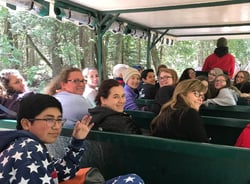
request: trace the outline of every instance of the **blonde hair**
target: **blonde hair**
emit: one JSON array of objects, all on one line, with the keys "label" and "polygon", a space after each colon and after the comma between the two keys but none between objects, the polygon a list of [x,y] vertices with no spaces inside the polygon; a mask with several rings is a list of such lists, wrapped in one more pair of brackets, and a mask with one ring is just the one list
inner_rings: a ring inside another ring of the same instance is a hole
[{"label": "blonde hair", "polygon": [[159,75],[163,72],[171,74],[173,81],[173,85],[177,84],[178,80],[178,76],[176,71],[173,69],[165,68],[161,68],[159,71],[158,78],[159,76]]},{"label": "blonde hair", "polygon": [[189,79],[179,82],[175,89],[172,97],[170,101],[164,104],[161,109],[159,114],[152,120],[151,125],[151,131],[154,132],[155,127],[159,124],[164,123],[162,122],[167,122],[172,118],[172,114],[173,110],[175,110],[179,109],[183,112],[181,113],[179,118],[181,118],[182,114],[185,110],[192,106],[187,98],[186,94],[193,91],[204,92],[206,89],[206,87],[202,84],[200,80],[196,79]]},{"label": "blonde hair", "polygon": [[206,88],[202,83],[200,80],[196,79],[189,79],[179,82],[175,89],[172,97],[170,101],[166,103],[162,106],[160,114],[165,109],[168,107],[173,108],[171,109],[176,109],[179,103],[184,103],[189,106],[191,105],[189,101],[186,96],[187,93],[192,91],[205,92]]}]

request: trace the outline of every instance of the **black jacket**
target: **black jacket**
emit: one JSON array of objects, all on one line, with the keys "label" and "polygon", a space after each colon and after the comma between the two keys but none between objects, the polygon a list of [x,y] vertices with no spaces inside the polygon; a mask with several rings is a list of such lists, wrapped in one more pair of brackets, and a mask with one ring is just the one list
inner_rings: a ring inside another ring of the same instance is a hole
[{"label": "black jacket", "polygon": [[157,114],[160,112],[161,106],[169,101],[172,97],[175,87],[176,86],[166,86],[159,88],[159,89],[155,97],[154,103],[151,106],[149,111],[153,112]]},{"label": "black jacket", "polygon": [[250,93],[250,82],[243,82],[245,83],[241,83],[234,85],[243,93]]},{"label": "black jacket", "polygon": [[139,95],[140,95],[139,98],[148,99],[154,99],[158,89],[156,85],[149,84],[145,84],[145,82],[142,86],[141,90],[140,88]]},{"label": "black jacket", "polygon": [[168,120],[166,114],[161,114],[162,118],[160,118],[156,119],[154,125],[152,125],[152,135],[154,136],[166,138],[170,138],[174,139],[190,141],[199,142],[208,142],[208,139],[206,131],[202,120],[198,112],[195,110],[191,108],[181,108],[177,110],[172,110],[168,111],[169,115]]},{"label": "black jacket", "polygon": [[125,113],[118,112],[108,108],[98,106],[92,109],[89,109],[89,112],[92,117],[92,121],[93,121],[95,125],[94,124],[93,130],[97,130],[115,132],[122,133],[141,134],[141,132],[139,128],[135,125],[135,123],[129,115]]}]

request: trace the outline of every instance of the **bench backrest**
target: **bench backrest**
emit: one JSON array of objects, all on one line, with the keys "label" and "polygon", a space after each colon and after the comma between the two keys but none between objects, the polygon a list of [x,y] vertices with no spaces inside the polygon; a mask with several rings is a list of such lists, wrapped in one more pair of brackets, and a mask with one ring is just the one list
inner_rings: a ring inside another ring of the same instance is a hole
[{"label": "bench backrest", "polygon": [[222,117],[233,118],[242,119],[246,119],[250,120],[250,106],[245,105],[227,106],[223,106],[213,105],[211,103],[208,107],[202,106],[201,106],[200,110],[200,114],[206,116]]},{"label": "bench backrest", "polygon": [[145,129],[150,129],[150,124],[153,119],[156,115],[155,113],[147,111],[133,110],[126,110],[125,112],[130,115],[131,115],[132,119],[133,118],[136,123],[138,127]]},{"label": "bench backrest", "polygon": [[249,97],[245,98],[247,97],[238,97],[237,105],[250,105],[250,98]]},{"label": "bench backrest", "polygon": [[241,119],[231,118],[218,117],[206,116],[202,116],[203,121],[205,126],[206,131],[209,137],[211,137],[211,143],[227,145],[234,145],[238,137],[247,124],[250,123],[250,120]]},{"label": "bench backrest", "polygon": [[[205,126],[208,136],[212,138],[211,142],[216,144],[233,145],[243,129],[246,125],[246,124],[250,123],[250,120],[246,119],[229,118],[223,117],[203,116],[201,116],[204,122]],[[156,115],[154,113],[145,111],[133,111],[131,110],[126,112],[131,115],[134,119],[138,127],[149,130],[151,122]]]},{"label": "bench backrest", "polygon": [[[113,133],[92,131],[87,138],[89,140],[94,144],[98,144],[102,147],[102,151],[97,153],[97,152],[90,150],[85,150],[93,153],[90,155],[102,155],[101,161],[102,165],[98,166],[106,179],[119,175],[129,173],[138,173],[148,184],[165,183],[173,183],[177,184],[188,183],[196,183],[209,184],[213,183],[222,184],[226,183],[229,184],[247,184],[250,180],[249,172],[250,168],[250,150],[248,149],[220,145],[216,145],[204,143],[198,143],[159,138],[147,136]],[[14,128],[15,124],[12,122],[7,122],[0,121],[0,128]],[[72,132],[72,129],[63,129],[62,135],[66,136],[70,136]],[[95,166],[97,165],[89,163],[89,166]],[[10,124],[4,127],[4,123]],[[84,159],[88,159],[86,156]]]}]

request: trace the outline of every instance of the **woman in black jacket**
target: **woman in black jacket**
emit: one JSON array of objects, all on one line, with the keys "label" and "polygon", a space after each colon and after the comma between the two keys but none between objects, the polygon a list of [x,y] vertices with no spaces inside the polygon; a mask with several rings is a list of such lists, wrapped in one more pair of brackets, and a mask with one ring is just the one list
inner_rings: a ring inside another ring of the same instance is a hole
[{"label": "woman in black jacket", "polygon": [[141,134],[141,132],[139,128],[135,125],[135,123],[131,117],[127,114],[123,112],[126,101],[126,99],[123,87],[120,83],[113,79],[109,79],[103,81],[98,91],[95,101],[97,106],[95,108],[89,109],[89,112],[92,117],[92,120],[95,124],[93,128],[94,130],[107,131],[113,132],[124,133]]},{"label": "woman in black jacket", "polygon": [[189,141],[202,142],[208,142],[208,138],[201,118],[198,111],[202,103],[204,98],[205,86],[199,80],[195,79],[189,79],[182,81],[176,86],[172,99],[167,103],[163,105],[160,112],[156,118],[154,118],[151,124],[152,135],[159,137],[176,139]]}]

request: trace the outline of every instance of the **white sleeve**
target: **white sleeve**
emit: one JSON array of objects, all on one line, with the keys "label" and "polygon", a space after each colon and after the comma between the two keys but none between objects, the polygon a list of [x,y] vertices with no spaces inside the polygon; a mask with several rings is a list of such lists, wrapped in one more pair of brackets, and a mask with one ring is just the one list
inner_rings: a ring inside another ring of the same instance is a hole
[{"label": "white sleeve", "polygon": [[230,106],[237,105],[237,103],[231,91],[227,88],[224,88],[220,90],[218,95],[215,98],[211,99],[207,99],[207,102],[210,103],[219,105],[224,106]]}]

